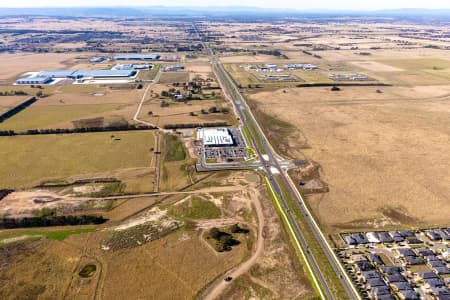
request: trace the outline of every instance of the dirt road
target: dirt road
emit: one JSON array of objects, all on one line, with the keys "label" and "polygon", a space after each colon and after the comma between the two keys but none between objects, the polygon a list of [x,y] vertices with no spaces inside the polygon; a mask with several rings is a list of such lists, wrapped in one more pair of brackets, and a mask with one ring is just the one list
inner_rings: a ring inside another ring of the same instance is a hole
[{"label": "dirt road", "polygon": [[228,277],[232,277],[234,279],[244,274],[249,271],[252,266],[253,266],[264,251],[264,243],[263,230],[265,225],[265,221],[262,207],[260,202],[258,198],[259,193],[251,191],[249,194],[256,211],[258,223],[258,230],[255,250],[252,256],[246,261],[234,268],[229,271],[222,276],[216,279],[209,288],[205,291],[201,297],[201,299],[206,300],[211,300],[215,299],[222,294],[227,287],[230,283],[225,281],[224,278]]}]

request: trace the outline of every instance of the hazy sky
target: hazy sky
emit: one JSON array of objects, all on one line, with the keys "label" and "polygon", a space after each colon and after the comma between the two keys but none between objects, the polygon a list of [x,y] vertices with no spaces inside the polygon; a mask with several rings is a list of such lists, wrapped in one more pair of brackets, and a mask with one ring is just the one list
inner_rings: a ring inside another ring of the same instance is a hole
[{"label": "hazy sky", "polygon": [[450,9],[450,0],[350,0],[316,0],[312,1],[300,0],[244,0],[246,1],[238,0],[214,1],[208,0],[136,0],[131,1],[117,0],[0,0],[0,7],[37,7],[96,6],[151,6],[155,5],[174,6],[252,6],[270,8],[274,7],[278,8],[313,9],[334,9],[371,10],[382,9],[405,8],[427,8],[434,9],[445,8]]}]

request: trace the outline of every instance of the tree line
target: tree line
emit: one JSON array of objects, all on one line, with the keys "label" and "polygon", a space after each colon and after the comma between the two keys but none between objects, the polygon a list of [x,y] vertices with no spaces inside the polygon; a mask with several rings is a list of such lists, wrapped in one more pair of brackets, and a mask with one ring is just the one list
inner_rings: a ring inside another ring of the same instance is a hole
[{"label": "tree line", "polygon": [[39,135],[62,134],[87,133],[100,132],[128,131],[141,130],[153,130],[157,129],[157,127],[145,125],[135,125],[129,124],[127,125],[116,126],[96,127],[87,127],[68,129],[34,129],[18,132],[12,130],[0,131],[0,136],[5,136],[28,135]]},{"label": "tree line", "polygon": [[70,216],[52,216],[30,217],[16,219],[14,218],[4,218],[0,220],[0,228],[3,229],[21,228],[38,227],[63,226],[72,225],[70,226],[78,225],[82,225],[101,224],[105,223],[109,219],[105,219],[103,216],[89,215],[74,216],[68,215]]},{"label": "tree line", "polygon": [[37,99],[36,97],[31,97],[31,98],[11,109],[1,115],[0,116],[0,123],[1,123],[11,117],[23,110],[38,100]]},{"label": "tree line", "polygon": [[1,92],[0,90],[0,96],[24,96],[29,94],[21,90],[15,90],[13,91],[7,91]]},{"label": "tree line", "polygon": [[208,127],[224,127],[229,126],[227,122],[216,122],[212,123],[196,123],[176,124],[168,124],[164,125],[164,129],[185,129],[189,128]]}]

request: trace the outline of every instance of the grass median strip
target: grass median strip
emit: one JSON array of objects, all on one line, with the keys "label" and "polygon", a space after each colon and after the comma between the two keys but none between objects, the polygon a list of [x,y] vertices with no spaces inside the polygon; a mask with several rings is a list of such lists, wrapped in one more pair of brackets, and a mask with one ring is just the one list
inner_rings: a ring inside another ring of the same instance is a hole
[{"label": "grass median strip", "polygon": [[293,232],[292,226],[289,221],[282,207],[281,206],[280,201],[272,189],[268,180],[267,177],[264,177],[268,191],[275,205],[277,211],[282,219],[283,223],[287,226],[289,235],[294,242],[295,248],[300,259],[302,263],[305,267],[305,270],[309,278],[316,293],[321,299],[325,299],[323,294],[322,289],[315,275],[310,266],[306,256],[303,249],[297,239],[297,238]]},{"label": "grass median strip", "polygon": [[325,253],[315,237],[312,231],[302,215],[288,190],[287,190],[285,185],[280,176],[275,176],[275,178],[281,187],[283,196],[286,200],[288,206],[292,213],[293,213],[296,220],[304,237],[308,243],[310,250],[313,254],[332,292],[336,299],[349,299],[349,298],[342,286],[342,285],[337,275],[329,261]]}]

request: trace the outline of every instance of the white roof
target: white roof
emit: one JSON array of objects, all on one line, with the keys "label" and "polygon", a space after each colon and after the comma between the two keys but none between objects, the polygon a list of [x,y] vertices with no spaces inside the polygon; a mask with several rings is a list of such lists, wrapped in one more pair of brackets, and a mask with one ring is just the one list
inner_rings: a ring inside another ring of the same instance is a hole
[{"label": "white roof", "polygon": [[197,134],[199,140],[202,140],[204,145],[231,145],[234,143],[231,135],[227,128],[209,128],[205,129],[201,128],[203,129],[199,129]]}]

